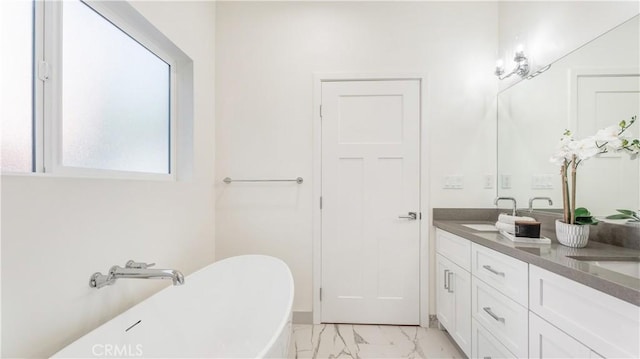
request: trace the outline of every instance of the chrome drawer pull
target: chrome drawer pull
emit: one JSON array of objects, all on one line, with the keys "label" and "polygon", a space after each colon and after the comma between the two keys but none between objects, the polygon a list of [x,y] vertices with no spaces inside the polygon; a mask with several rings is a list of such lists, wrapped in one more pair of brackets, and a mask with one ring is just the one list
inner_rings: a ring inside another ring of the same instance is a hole
[{"label": "chrome drawer pull", "polygon": [[494,274],[504,277],[506,273],[497,271],[495,269],[491,268],[492,267],[488,265],[484,265],[483,268],[493,273]]},{"label": "chrome drawer pull", "polygon": [[504,323],[505,323],[505,318],[500,317],[493,313],[490,307],[484,307],[483,310],[487,313],[494,319],[497,321]]}]

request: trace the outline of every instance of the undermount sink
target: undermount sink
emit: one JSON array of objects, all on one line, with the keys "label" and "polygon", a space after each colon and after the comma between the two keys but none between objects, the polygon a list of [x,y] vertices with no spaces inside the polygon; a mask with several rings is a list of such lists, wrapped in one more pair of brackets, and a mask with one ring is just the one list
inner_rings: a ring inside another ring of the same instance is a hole
[{"label": "undermount sink", "polygon": [[486,224],[462,224],[462,226],[478,231],[496,232],[499,230],[494,226],[496,225]]},{"label": "undermount sink", "polygon": [[626,275],[640,278],[640,257],[630,257],[620,256],[616,257],[594,256],[567,256],[567,257],[606,269]]}]

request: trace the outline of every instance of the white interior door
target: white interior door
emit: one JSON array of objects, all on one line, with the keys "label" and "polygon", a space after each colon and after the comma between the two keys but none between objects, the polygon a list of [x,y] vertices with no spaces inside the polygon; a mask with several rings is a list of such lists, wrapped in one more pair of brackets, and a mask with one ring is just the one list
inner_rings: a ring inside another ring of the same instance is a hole
[{"label": "white interior door", "polygon": [[[627,74],[591,74],[577,77],[576,96],[576,112],[577,122],[575,126],[578,139],[595,134],[599,129],[616,125],[623,120],[628,122],[631,116],[640,114],[640,76],[636,70]],[[579,192],[597,194],[597,196],[589,196],[588,202],[577,204],[588,208],[594,215],[604,216],[616,213],[616,208],[636,209],[640,200],[640,161],[632,160],[628,155],[620,153],[609,153],[585,162],[581,165],[577,186]],[[626,131],[625,136],[639,139],[640,133],[640,123],[636,123]],[[608,175],[602,177],[603,172]]]},{"label": "white interior door", "polygon": [[[331,323],[419,324],[419,285],[420,155],[420,82],[416,80],[382,80],[378,81],[328,81],[322,83],[322,181],[321,242],[321,321]],[[418,218],[412,220],[410,212]]]}]

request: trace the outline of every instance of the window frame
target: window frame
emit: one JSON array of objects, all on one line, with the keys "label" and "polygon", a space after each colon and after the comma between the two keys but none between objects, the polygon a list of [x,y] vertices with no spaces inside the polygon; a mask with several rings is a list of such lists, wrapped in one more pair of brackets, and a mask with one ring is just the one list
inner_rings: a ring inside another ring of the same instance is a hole
[{"label": "window frame", "polygon": [[111,179],[132,179],[173,181],[177,180],[178,160],[177,146],[178,136],[178,88],[179,80],[177,70],[182,62],[190,59],[139,14],[131,5],[124,2],[96,1],[79,0],[109,22],[169,65],[169,122],[168,126],[169,148],[167,155],[167,173],[157,173],[63,166],[62,161],[62,82],[64,78],[62,72],[62,7],[65,1],[34,1],[34,41],[33,108],[33,157],[32,172],[11,172],[11,174],[64,177],[81,177]]}]

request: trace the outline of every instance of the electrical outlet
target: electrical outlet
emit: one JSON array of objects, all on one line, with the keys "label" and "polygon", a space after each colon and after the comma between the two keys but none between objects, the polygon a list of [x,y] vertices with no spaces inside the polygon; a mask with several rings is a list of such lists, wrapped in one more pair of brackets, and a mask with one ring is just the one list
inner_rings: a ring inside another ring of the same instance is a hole
[{"label": "electrical outlet", "polygon": [[544,185],[546,189],[552,189],[554,188],[553,184],[556,177],[555,175],[551,174],[545,174],[544,177]]},{"label": "electrical outlet", "polygon": [[444,177],[444,183],[443,188],[446,189],[462,189],[463,187],[463,176],[459,175],[448,175]]},{"label": "electrical outlet", "polygon": [[552,189],[553,187],[553,180],[554,176],[549,174],[537,174],[532,176],[531,188],[534,189]]}]

